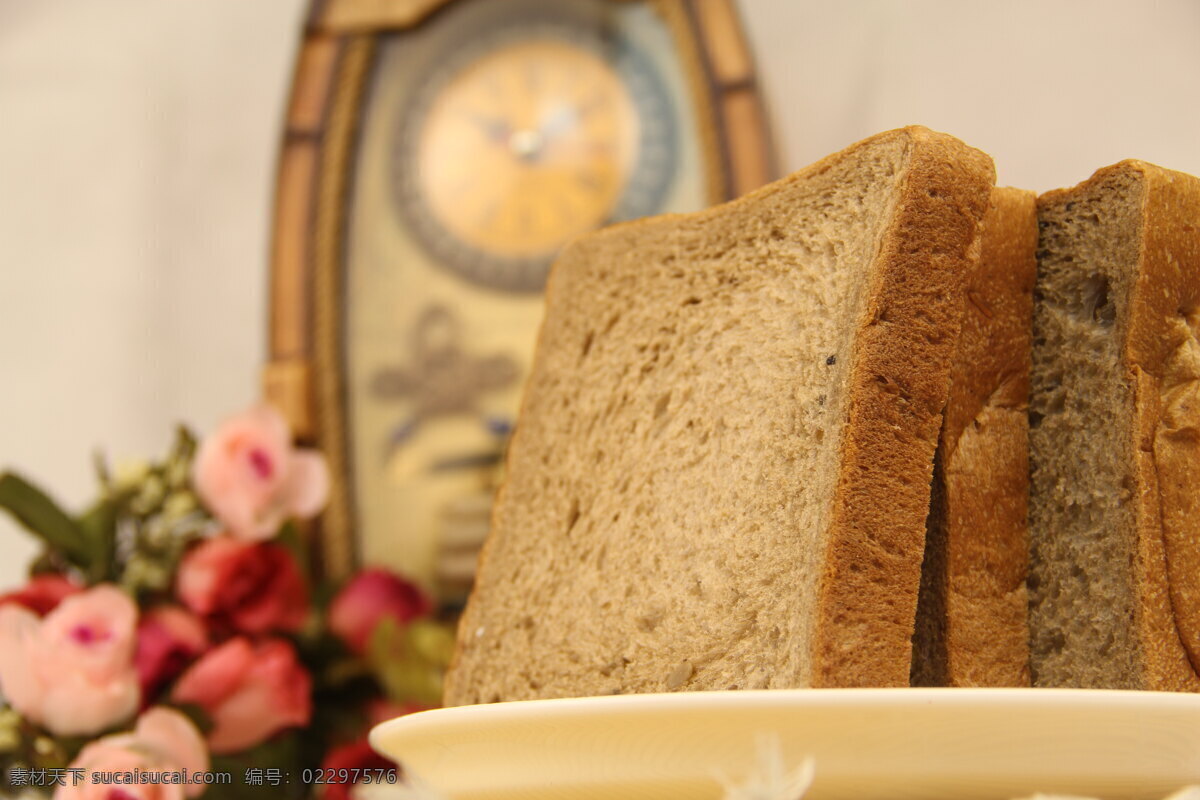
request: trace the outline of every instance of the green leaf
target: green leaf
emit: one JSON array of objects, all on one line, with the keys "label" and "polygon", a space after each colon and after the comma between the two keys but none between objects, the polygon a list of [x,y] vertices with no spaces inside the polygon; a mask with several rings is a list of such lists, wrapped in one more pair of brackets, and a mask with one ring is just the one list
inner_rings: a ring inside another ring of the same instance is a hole
[{"label": "green leaf", "polygon": [[105,454],[98,449],[93,452],[93,466],[97,480],[104,492],[107,493],[111,491],[113,487],[113,479],[107,461]]},{"label": "green leaf", "polygon": [[176,490],[189,487],[191,467],[197,448],[197,439],[186,426],[178,425],[176,431],[175,440],[163,468],[163,475],[170,490]]},{"label": "green leaf", "polygon": [[452,660],[455,647],[455,632],[447,626],[432,620],[414,620],[406,629],[406,637],[413,651],[423,660],[438,667],[447,668]]},{"label": "green leaf", "polygon": [[385,666],[378,676],[380,682],[389,698],[398,703],[409,703],[425,706],[437,706],[441,704],[442,690],[442,674],[422,664],[413,662],[397,662]]},{"label": "green leaf", "polygon": [[117,530],[117,512],[114,502],[102,500],[89,509],[78,521],[78,525],[86,537],[93,557],[89,577],[94,583],[113,578],[113,572]]},{"label": "green leaf", "polygon": [[397,655],[403,644],[401,628],[393,617],[382,617],[372,630],[368,638],[365,653],[368,662],[374,669],[385,665]]},{"label": "green leaf", "polygon": [[436,706],[440,704],[444,674],[453,649],[453,634],[436,622],[425,620],[415,621],[407,626],[402,626],[393,618],[385,617],[377,624],[368,641],[367,659],[380,684],[391,699],[397,702]]},{"label": "green leaf", "polygon": [[196,437],[186,425],[180,424],[176,428],[176,434],[171,457],[182,461],[189,462],[193,459],[198,445]]},{"label": "green leaf", "polygon": [[0,475],[0,506],[8,511],[18,523],[56,549],[72,562],[85,568],[90,566],[94,555],[87,536],[78,524],[42,491],[15,474],[6,472]]}]

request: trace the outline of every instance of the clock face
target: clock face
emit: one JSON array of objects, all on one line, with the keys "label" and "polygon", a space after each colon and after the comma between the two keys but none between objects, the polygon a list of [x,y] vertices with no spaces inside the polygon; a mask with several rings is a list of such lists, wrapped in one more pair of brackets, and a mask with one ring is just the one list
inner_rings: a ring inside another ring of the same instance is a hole
[{"label": "clock face", "polygon": [[456,46],[402,114],[391,175],[398,209],[438,264],[470,281],[493,288],[519,292],[540,291],[552,256],[572,237],[610,222],[656,212],[674,172],[674,131],[670,99],[651,63],[626,42],[567,20],[519,21]]}]

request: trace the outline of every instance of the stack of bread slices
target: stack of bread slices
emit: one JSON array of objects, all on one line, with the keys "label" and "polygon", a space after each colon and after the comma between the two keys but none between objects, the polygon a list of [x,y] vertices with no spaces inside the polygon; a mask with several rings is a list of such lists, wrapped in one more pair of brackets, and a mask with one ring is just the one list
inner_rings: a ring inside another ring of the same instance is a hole
[{"label": "stack of bread slices", "polygon": [[698,213],[620,224],[575,241],[557,260],[547,290],[547,311],[500,495],[447,683],[446,704],[661,691],[857,686],[1072,686],[1198,691],[1200,683],[1200,180],[1133,160],[1104,169],[1076,188],[1042,195],[995,187],[991,158],[946,135],[915,127],[874,136],[739,200]]}]

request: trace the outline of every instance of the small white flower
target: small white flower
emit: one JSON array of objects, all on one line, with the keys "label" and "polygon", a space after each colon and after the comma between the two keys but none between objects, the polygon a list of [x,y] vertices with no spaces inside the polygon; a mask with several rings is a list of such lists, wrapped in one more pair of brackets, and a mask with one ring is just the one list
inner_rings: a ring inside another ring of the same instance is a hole
[{"label": "small white flower", "polygon": [[759,736],[756,751],[756,763],[749,776],[740,783],[734,783],[721,774],[716,777],[725,789],[724,800],[800,800],[808,790],[815,776],[815,761],[810,757],[805,758],[801,764],[790,771],[786,769],[783,761],[782,746],[779,735]]},{"label": "small white flower", "polygon": [[122,460],[117,462],[113,471],[113,481],[117,489],[125,489],[136,488],[150,475],[150,462],[143,460]]}]

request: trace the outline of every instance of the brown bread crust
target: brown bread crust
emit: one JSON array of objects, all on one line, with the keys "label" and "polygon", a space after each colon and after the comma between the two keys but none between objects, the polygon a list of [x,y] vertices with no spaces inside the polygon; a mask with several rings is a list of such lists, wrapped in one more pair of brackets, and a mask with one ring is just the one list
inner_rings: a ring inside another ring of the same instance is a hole
[{"label": "brown bread crust", "polygon": [[951,375],[951,388],[935,462],[914,647],[912,684],[924,686],[1026,686],[1030,685],[1026,580],[1028,560],[1027,512],[1029,491],[1028,402],[1037,239],[1036,194],[1013,188],[996,188],[983,223],[980,262],[968,277],[963,322]]},{"label": "brown bread crust", "polygon": [[950,137],[916,127],[907,131],[913,146],[906,182],[892,228],[885,233],[851,367],[849,411],[825,569],[818,599],[817,624],[812,641],[814,686],[908,686],[933,458],[948,394],[950,366],[961,322],[964,276],[979,257],[979,223],[987,208],[995,172],[990,158]]},{"label": "brown bread crust", "polygon": [[1036,278],[1037,221],[1035,193],[1011,188],[997,188],[984,221],[980,265],[969,277],[962,331],[952,373],[951,389],[939,450],[944,466],[946,560],[946,686],[1028,686],[1030,682],[1026,590],[1028,555],[1027,511],[1029,490],[1028,437],[1028,403],[1031,356],[1033,289]]},{"label": "brown bread crust", "polygon": [[1124,161],[1096,174],[1119,170],[1139,171],[1143,179],[1142,246],[1137,279],[1132,290],[1125,359],[1134,388],[1136,442],[1131,447],[1137,484],[1137,549],[1135,565],[1138,596],[1137,623],[1146,689],[1200,692],[1200,179],[1138,161]]}]

